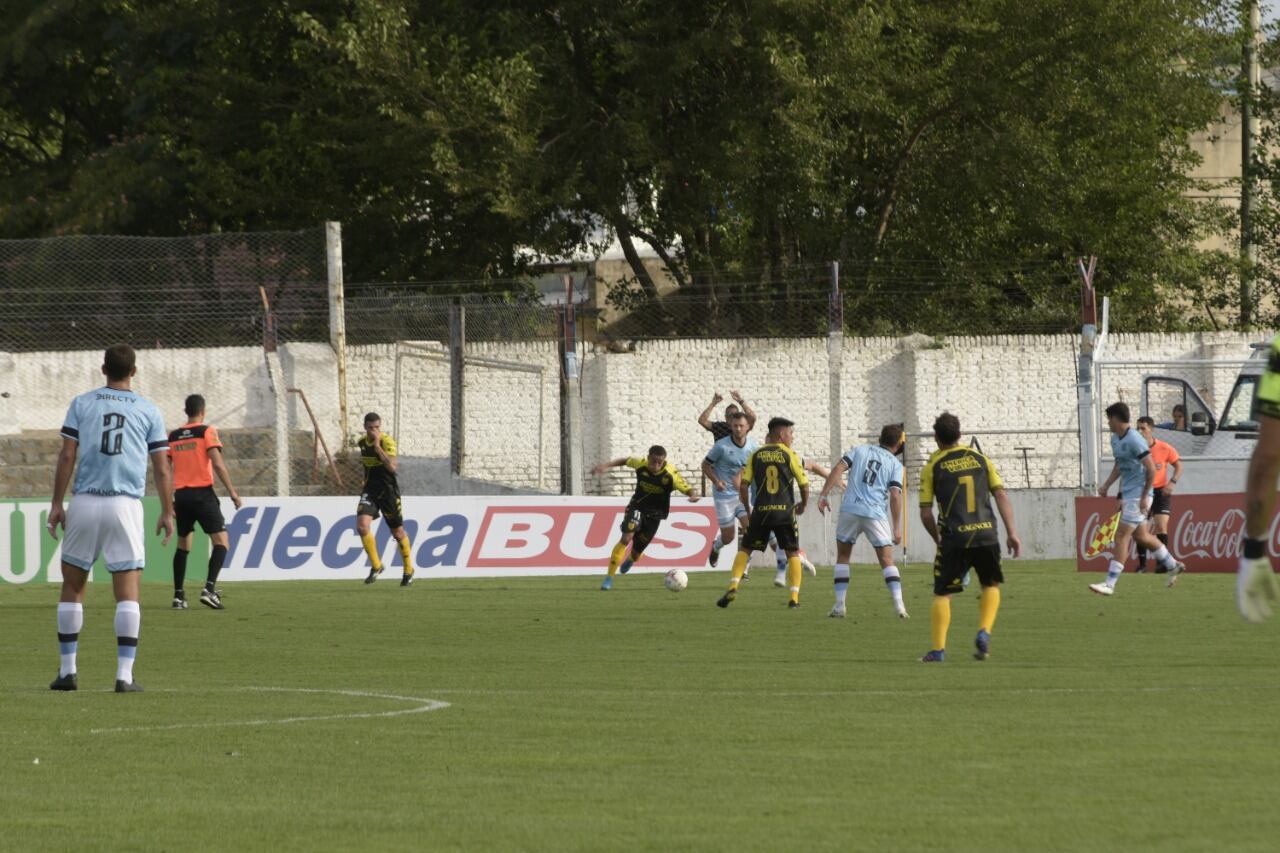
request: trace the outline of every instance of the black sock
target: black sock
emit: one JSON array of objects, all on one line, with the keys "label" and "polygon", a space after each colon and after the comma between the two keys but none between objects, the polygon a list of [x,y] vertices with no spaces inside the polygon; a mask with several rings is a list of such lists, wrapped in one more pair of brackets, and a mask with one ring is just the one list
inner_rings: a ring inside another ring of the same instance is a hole
[{"label": "black sock", "polygon": [[1142,568],[1146,565],[1148,553],[1146,549],[1139,545],[1136,552],[1137,558],[1137,564],[1138,568]]},{"label": "black sock", "polygon": [[1161,543],[1167,547],[1168,545],[1168,533],[1159,533],[1155,535]]},{"label": "black sock", "polygon": [[173,568],[175,597],[183,592],[187,563],[187,559],[190,552],[179,548],[176,549],[173,561]]},{"label": "black sock", "polygon": [[227,547],[220,545],[213,545],[209,561],[206,588],[212,592],[215,588],[215,583],[223,565],[227,552]]}]

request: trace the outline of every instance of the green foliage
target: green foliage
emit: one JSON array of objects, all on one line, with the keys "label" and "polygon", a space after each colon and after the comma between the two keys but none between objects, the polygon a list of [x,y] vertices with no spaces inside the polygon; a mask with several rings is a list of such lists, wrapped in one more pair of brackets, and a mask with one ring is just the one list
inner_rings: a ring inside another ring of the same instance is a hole
[{"label": "green foliage", "polygon": [[[242,229],[293,229],[336,218],[345,224],[349,277],[356,279],[487,279],[518,275],[530,257],[558,256],[587,244],[603,225],[619,235],[626,251],[645,241],[671,250],[670,265],[687,293],[711,308],[750,296],[796,298],[816,266],[834,258],[852,260],[844,286],[874,308],[851,321],[854,329],[892,331],[962,312],[977,329],[990,327],[992,306],[1004,306],[1026,321],[1066,327],[1075,319],[1068,259],[1080,253],[1100,255],[1100,287],[1118,299],[1117,327],[1176,327],[1228,303],[1223,258],[1198,250],[1198,241],[1227,227],[1220,208],[1194,197],[1188,136],[1215,120],[1225,36],[1205,24],[1229,5],[1198,0],[764,0],[755,3],[570,0],[553,4],[339,0],[302,4],[214,0],[48,3],[26,0],[0,11],[0,180],[0,228],[8,237],[91,232],[166,234]],[[635,290],[653,298],[650,275],[632,261]],[[928,280],[904,274],[905,263],[927,263]]]}]

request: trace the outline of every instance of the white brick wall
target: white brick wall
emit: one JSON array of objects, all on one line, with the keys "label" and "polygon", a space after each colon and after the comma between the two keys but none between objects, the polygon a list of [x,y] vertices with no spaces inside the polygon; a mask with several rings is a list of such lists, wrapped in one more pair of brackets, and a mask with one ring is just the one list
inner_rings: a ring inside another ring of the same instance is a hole
[{"label": "white brick wall", "polygon": [[[904,421],[909,432],[927,432],[942,409],[957,413],[967,434],[994,429],[1020,430],[1012,435],[978,435],[1012,487],[1026,484],[1020,448],[1026,446],[1031,485],[1070,487],[1078,483],[1075,380],[1076,336],[948,338],[940,346],[927,337],[845,340],[843,351],[841,420],[847,447],[887,422]],[[825,462],[829,454],[827,344],[823,339],[797,340],[690,340],[637,342],[635,352],[588,351],[582,359],[583,453],[585,464],[642,452],[653,443],[665,444],[674,463],[694,482],[710,441],[695,419],[715,391],[740,390],[763,421],[780,414],[797,421],[797,450]],[[400,423],[395,423],[396,345],[351,346],[347,359],[348,423],[338,422],[336,360],[327,344],[294,344],[281,348],[287,385],[304,389],[332,449],[360,434],[363,413],[378,410],[406,455],[446,457],[449,451],[449,371],[446,363],[405,356],[401,360]],[[192,350],[144,350],[139,353],[138,391],[154,399],[174,426],[179,422],[183,397],[194,390],[207,396],[211,421],[228,428],[272,424],[273,404],[260,348],[248,347]],[[475,366],[467,372],[467,476],[533,489],[538,484],[538,375]],[[100,352],[0,353],[0,420],[0,432],[58,428],[71,396],[101,384]],[[468,355],[543,366],[542,479],[547,490],[556,491],[559,483],[559,356],[554,343],[472,343]],[[1108,343],[1108,358],[1246,358],[1250,341],[1266,338],[1227,332],[1168,335],[1114,335]],[[1155,367],[1106,371],[1100,398],[1137,401],[1141,376]],[[1202,370],[1195,378],[1217,412],[1224,403],[1236,370]],[[623,494],[632,482],[625,473],[586,478],[589,492]],[[910,444],[909,477],[926,457],[932,441],[923,438]],[[299,401],[290,399],[291,427],[310,428]],[[1020,431],[1039,428],[1065,429],[1063,434],[1035,435]]]}]

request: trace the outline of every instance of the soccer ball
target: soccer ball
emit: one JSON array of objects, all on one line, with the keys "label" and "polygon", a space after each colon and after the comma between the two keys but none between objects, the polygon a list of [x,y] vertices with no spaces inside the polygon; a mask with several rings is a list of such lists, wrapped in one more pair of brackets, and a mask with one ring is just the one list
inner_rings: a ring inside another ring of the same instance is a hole
[{"label": "soccer ball", "polygon": [[664,585],[670,592],[679,592],[684,590],[688,584],[688,577],[685,571],[678,569],[674,569],[667,572],[664,579]]}]

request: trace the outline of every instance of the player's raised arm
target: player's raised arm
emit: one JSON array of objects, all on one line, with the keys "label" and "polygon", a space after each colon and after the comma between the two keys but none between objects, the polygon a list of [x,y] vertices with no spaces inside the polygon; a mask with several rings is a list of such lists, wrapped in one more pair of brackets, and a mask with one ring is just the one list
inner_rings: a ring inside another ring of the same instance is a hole
[{"label": "player's raised arm", "polygon": [[757,419],[757,415],[737,390],[731,390],[731,396],[740,407],[748,422],[748,430],[753,429]]},{"label": "player's raised arm", "polygon": [[712,423],[711,416],[714,409],[723,399],[722,395],[717,392],[713,396],[711,403],[703,411],[699,416],[697,422],[704,429],[708,431],[712,431]]}]

